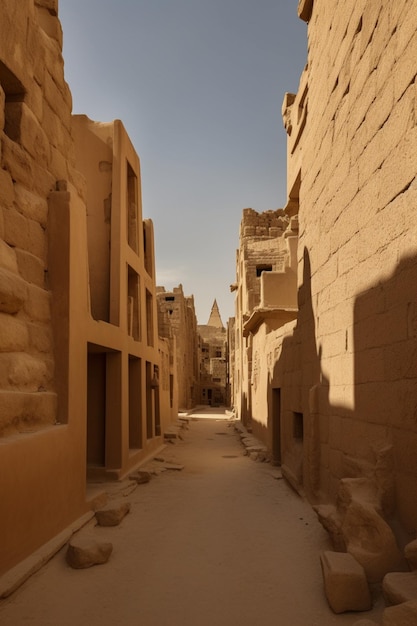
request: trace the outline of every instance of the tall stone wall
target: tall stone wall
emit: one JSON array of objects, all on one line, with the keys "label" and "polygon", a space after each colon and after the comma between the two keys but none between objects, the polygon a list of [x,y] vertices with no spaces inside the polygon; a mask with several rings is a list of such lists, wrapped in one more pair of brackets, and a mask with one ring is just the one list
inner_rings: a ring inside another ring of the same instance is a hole
[{"label": "tall stone wall", "polygon": [[56,181],[67,178],[73,159],[71,139],[71,96],[63,75],[63,62],[61,53],[62,33],[56,14],[56,2],[25,0],[19,3],[8,1],[2,2],[1,17],[0,65],[0,137],[1,141],[0,198],[0,426],[0,435],[31,431],[56,421],[56,406],[50,296],[48,277],[48,245],[47,241],[48,195],[55,187]]},{"label": "tall stone wall", "polygon": [[[0,431],[2,450],[0,460],[2,514],[0,522],[0,575],[54,536],[85,511],[85,451],[81,418],[83,386],[79,383],[68,407],[69,322],[68,317],[68,219],[70,214],[75,221],[86,212],[82,201],[83,185],[74,168],[74,154],[71,133],[71,95],[64,79],[62,53],[62,33],[55,0],[4,0],[0,6]],[[74,311],[87,305],[87,285],[82,276],[78,283],[79,294],[72,301]],[[80,344],[73,343],[71,350],[78,355]],[[72,201],[67,190],[72,182],[74,194]],[[80,231],[78,243],[82,245],[83,235]]]},{"label": "tall stone wall", "polygon": [[[417,71],[417,12],[413,3],[402,0],[396,2],[342,1],[330,4],[324,0],[314,0],[308,18],[308,64],[303,102],[308,112],[298,145],[289,151],[290,180],[299,179],[299,253],[300,313],[297,332],[302,343],[301,372],[301,406],[304,419],[304,484],[311,490],[336,499],[341,478],[370,476],[382,491],[378,476],[393,476],[394,483],[384,495],[387,511],[396,511],[409,530],[417,527],[416,457],[417,443],[416,409],[417,401],[417,335],[416,331],[417,225],[416,219],[417,107],[416,77]],[[289,116],[298,116],[294,105]]]}]

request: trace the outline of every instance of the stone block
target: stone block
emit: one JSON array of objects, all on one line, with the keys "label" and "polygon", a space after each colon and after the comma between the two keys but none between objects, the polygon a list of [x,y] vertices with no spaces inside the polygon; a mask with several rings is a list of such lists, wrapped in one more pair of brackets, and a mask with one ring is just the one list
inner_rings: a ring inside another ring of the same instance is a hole
[{"label": "stone block", "polygon": [[29,335],[29,343],[31,347],[38,352],[43,353],[52,353],[53,349],[53,338],[51,326],[42,324],[34,323],[28,323],[27,327]]},{"label": "stone block", "polygon": [[25,311],[32,321],[44,322],[49,321],[51,317],[50,302],[51,293],[32,284],[27,284],[27,298],[25,302],[24,309]]},{"label": "stone block", "polygon": [[16,256],[19,272],[23,279],[29,283],[33,283],[39,287],[43,288],[45,284],[45,269],[44,262],[39,258],[30,253],[20,249],[16,249]]},{"label": "stone block", "polygon": [[32,391],[45,390],[51,378],[51,375],[45,362],[34,357],[24,352],[16,352],[4,353],[0,353],[0,388],[5,389],[11,388],[22,391]]},{"label": "stone block", "polygon": [[410,601],[395,606],[386,608],[383,613],[383,626],[417,626],[417,601]]},{"label": "stone block", "polygon": [[121,503],[110,503],[105,507],[96,511],[95,514],[99,526],[114,526],[119,525],[124,517],[129,513],[131,506],[129,502],[123,502]]},{"label": "stone block", "polygon": [[0,203],[3,207],[12,208],[15,197],[15,191],[12,178],[9,172],[4,169],[0,169]]},{"label": "stone block", "polygon": [[113,548],[112,544],[108,542],[100,542],[91,537],[74,537],[69,543],[67,548],[66,559],[67,563],[74,569],[82,569],[91,567],[95,565],[106,563],[111,555]]},{"label": "stone block", "polygon": [[2,167],[9,172],[13,180],[22,184],[30,185],[34,182],[33,177],[32,164],[29,156],[21,146],[7,136],[3,135],[2,140]]},{"label": "stone block", "polygon": [[17,313],[23,306],[27,298],[27,284],[18,275],[3,268],[0,268],[0,311],[4,313]]},{"label": "stone block", "polygon": [[0,267],[1,267],[13,273],[18,273],[18,267],[16,258],[16,254],[15,250],[6,243],[0,239]]},{"label": "stone block", "polygon": [[33,191],[36,192],[45,197],[49,196],[49,193],[55,190],[56,179],[52,173],[44,166],[38,163],[35,159],[32,164],[33,178]]},{"label": "stone block", "polygon": [[402,569],[404,560],[399,550],[392,530],[372,505],[362,502],[353,501],[349,506],[344,517],[341,530],[345,538],[348,552],[364,567],[369,582],[380,582],[388,571]]},{"label": "stone block", "polygon": [[417,539],[407,544],[404,549],[404,554],[409,566],[411,570],[417,570]]},{"label": "stone block", "polygon": [[383,594],[387,604],[395,605],[410,601],[417,601],[417,572],[389,572],[384,577],[382,585]]},{"label": "stone block", "polygon": [[57,406],[57,398],[55,393],[47,392],[39,392],[35,393],[4,390],[0,392],[0,434],[6,435],[18,432],[23,433],[32,432],[44,427],[55,423]]},{"label": "stone block", "polygon": [[368,585],[364,569],[350,554],[338,552],[324,551],[320,556],[324,582],[325,593],[330,606],[335,613],[340,613],[348,611],[365,611],[371,609],[372,603]]},{"label": "stone block", "polygon": [[27,350],[29,343],[29,332],[26,324],[21,320],[12,315],[0,313],[0,352],[19,352]]},{"label": "stone block", "polygon": [[20,106],[20,123],[19,142],[27,151],[38,162],[44,165],[47,165],[50,159],[50,147],[48,139],[45,133],[41,127],[40,123],[36,117],[25,103],[13,103]]},{"label": "stone block", "polygon": [[37,222],[45,228],[47,224],[48,212],[48,205],[46,197],[34,193],[30,190],[19,184],[15,184],[15,191],[16,205],[20,214]]}]

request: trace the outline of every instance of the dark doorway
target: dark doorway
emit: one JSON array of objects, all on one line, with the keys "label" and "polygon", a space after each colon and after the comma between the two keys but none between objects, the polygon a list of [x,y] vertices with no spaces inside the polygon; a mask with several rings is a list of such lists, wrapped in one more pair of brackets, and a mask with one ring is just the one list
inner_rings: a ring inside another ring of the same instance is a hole
[{"label": "dark doorway", "polygon": [[104,467],[105,463],[105,435],[106,413],[106,353],[100,353],[88,352],[88,381],[87,404],[87,465],[95,467]]}]

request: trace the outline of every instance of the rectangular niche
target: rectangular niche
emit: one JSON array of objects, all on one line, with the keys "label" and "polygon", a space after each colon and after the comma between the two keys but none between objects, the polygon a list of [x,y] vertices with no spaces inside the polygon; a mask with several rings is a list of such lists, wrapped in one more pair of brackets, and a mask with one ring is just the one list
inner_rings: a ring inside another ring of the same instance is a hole
[{"label": "rectangular niche", "polygon": [[129,434],[129,449],[140,449],[143,447],[142,440],[142,387],[141,364],[141,360],[140,358],[129,355]]},{"label": "rectangular niche", "polygon": [[138,254],[138,184],[137,177],[128,161],[127,163],[127,180],[126,184],[127,190],[127,235],[128,245]]},{"label": "rectangular niche", "polygon": [[152,294],[146,289],[146,315],[147,337],[147,346],[154,346],[154,338],[153,315],[153,301]]},{"label": "rectangular niche", "polygon": [[127,281],[128,279],[127,298],[127,321],[128,335],[138,342],[141,338],[140,317],[140,279],[138,274],[128,265],[128,274]]}]

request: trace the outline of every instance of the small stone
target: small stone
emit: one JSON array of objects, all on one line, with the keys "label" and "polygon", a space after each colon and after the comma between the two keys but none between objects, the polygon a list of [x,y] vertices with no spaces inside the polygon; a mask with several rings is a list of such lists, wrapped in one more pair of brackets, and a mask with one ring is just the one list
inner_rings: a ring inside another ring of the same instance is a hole
[{"label": "small stone", "polygon": [[97,521],[100,526],[115,526],[119,525],[124,517],[129,513],[130,509],[130,502],[124,502],[119,504],[110,504],[105,507],[101,509],[96,511],[95,514]]},{"label": "small stone", "polygon": [[371,609],[372,603],[364,568],[348,553],[326,551],[321,553],[320,558],[323,575],[325,593],[330,607],[336,613],[340,613],[348,611],[365,611]]},{"label": "small stone", "polygon": [[150,482],[151,478],[151,473],[147,471],[143,470],[139,470],[129,476],[130,479],[136,481],[138,485],[139,484],[144,484]]},{"label": "small stone", "polygon": [[69,542],[66,557],[67,562],[73,569],[81,569],[88,568],[95,565],[106,563],[111,555],[113,547],[111,543],[107,542],[99,542],[90,537],[75,537]]}]

